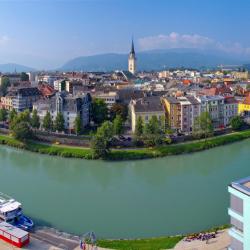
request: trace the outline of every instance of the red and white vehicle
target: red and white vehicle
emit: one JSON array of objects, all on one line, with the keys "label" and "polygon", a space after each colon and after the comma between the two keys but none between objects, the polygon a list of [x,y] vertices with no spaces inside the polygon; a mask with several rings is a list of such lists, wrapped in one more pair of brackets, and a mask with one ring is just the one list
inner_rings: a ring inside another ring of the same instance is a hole
[{"label": "red and white vehicle", "polygon": [[29,235],[29,233],[10,224],[5,222],[1,222],[0,225],[0,239],[1,239],[15,246],[20,248],[28,244],[30,240]]}]

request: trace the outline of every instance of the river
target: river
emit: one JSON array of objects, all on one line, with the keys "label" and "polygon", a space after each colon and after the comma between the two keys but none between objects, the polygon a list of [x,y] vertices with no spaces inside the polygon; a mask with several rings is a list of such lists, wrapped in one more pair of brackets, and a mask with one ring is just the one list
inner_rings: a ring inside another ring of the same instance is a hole
[{"label": "river", "polygon": [[0,190],[22,202],[25,213],[33,218],[37,223],[54,227],[67,232],[74,233],[79,235],[91,230],[95,232],[98,237],[117,238],[163,236],[198,231],[217,225],[229,223],[229,218],[227,214],[227,208],[229,204],[229,196],[227,192],[227,186],[231,181],[250,175],[250,139],[240,142],[189,155],[173,156],[158,159],[135,161],[112,162],[70,159],[41,155],[7,147],[0,145]]}]

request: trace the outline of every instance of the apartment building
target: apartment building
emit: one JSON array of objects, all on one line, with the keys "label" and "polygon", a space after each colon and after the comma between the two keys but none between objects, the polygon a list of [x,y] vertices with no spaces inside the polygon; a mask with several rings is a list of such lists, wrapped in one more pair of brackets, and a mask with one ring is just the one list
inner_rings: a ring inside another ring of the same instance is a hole
[{"label": "apartment building", "polygon": [[22,112],[26,109],[30,109],[31,110],[33,106],[33,103],[37,101],[41,96],[41,92],[35,87],[23,87],[21,88],[13,88],[8,92],[6,96],[1,98],[2,105],[4,105],[6,109],[10,110],[14,109],[18,112]]},{"label": "apartment building", "polygon": [[164,97],[162,100],[165,108],[166,116],[166,125],[172,129],[174,129],[178,131],[187,133],[191,133],[196,119],[200,114],[200,104],[198,100],[194,97],[192,96],[184,96],[182,97]]},{"label": "apartment building", "polygon": [[113,104],[114,104],[119,100],[119,96],[117,92],[116,91],[112,91],[104,92],[106,91],[101,92],[103,91],[99,91],[97,92],[91,93],[92,96],[96,98],[102,99],[107,104],[108,108],[111,108]]},{"label": "apartment building", "polygon": [[236,116],[237,116],[238,112],[238,101],[232,96],[226,96],[224,99],[224,125],[227,126],[229,125],[232,118]]},{"label": "apartment building", "polygon": [[36,109],[40,118],[41,122],[42,122],[47,112],[47,111],[51,114],[52,120],[55,120],[58,113],[62,113],[64,118],[65,123],[64,125],[66,130],[70,131],[74,131],[74,125],[76,117],[80,115],[82,121],[82,125],[85,126],[89,124],[90,120],[90,112],[91,98],[89,94],[71,95],[65,92],[57,92],[56,95],[48,99],[44,99],[40,100],[33,105],[33,109]]},{"label": "apartment building", "polygon": [[248,95],[248,96],[244,98],[243,102],[240,102],[238,105],[238,114],[241,115],[250,115],[250,95]]},{"label": "apartment building", "polygon": [[223,127],[225,126],[224,121],[224,97],[219,95],[211,96],[202,96],[204,95],[196,97],[196,98],[200,103],[201,107],[200,108],[201,113],[206,112],[208,112],[212,120],[214,129],[215,128]]},{"label": "apartment building", "polygon": [[5,75],[0,75],[0,86],[1,86],[3,79],[6,78],[8,79],[11,85],[20,81],[21,79],[21,75],[19,74],[3,74]]},{"label": "apartment building", "polygon": [[228,187],[228,191],[230,195],[230,208],[228,209],[228,213],[230,217],[230,222],[232,226],[229,231],[229,235],[231,236],[231,243],[228,249],[231,250],[250,250],[250,222],[249,224],[250,218],[250,177],[246,177],[248,178],[241,179],[237,181],[232,182]]},{"label": "apartment building", "polygon": [[131,125],[133,134],[135,132],[136,124],[140,116],[144,124],[147,124],[153,116],[157,117],[159,121],[165,120],[165,113],[160,97],[156,96],[149,96],[151,97],[146,97],[135,100],[132,100],[129,105],[129,107],[131,118]]}]

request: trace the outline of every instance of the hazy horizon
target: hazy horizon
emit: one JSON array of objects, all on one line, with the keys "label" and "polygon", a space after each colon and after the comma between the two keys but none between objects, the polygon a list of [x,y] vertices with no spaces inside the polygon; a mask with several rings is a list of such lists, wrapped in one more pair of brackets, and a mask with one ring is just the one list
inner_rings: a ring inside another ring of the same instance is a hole
[{"label": "hazy horizon", "polygon": [[[250,3],[243,0],[223,0],[215,2],[211,5],[211,0],[198,1],[194,0],[150,0],[146,1],[140,0],[136,1],[128,0],[60,0],[56,1],[26,0],[20,1],[12,0],[8,1],[2,0],[0,4],[1,13],[0,18],[0,63],[15,63],[41,69],[51,69],[60,67],[67,61],[76,57],[112,53],[129,53],[131,41],[133,35],[137,52],[157,49],[188,48],[220,51],[229,55],[246,58],[250,55],[250,36],[244,29],[250,22],[248,11]],[[235,14],[233,19],[229,13]]]}]

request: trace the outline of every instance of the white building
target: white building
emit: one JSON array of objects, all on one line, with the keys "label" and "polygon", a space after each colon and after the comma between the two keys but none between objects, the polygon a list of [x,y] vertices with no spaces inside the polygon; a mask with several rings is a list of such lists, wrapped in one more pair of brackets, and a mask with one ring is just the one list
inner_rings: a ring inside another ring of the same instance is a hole
[{"label": "white building", "polygon": [[90,120],[90,110],[91,98],[89,94],[85,94],[79,95],[74,96],[66,93],[67,92],[57,92],[56,95],[49,99],[44,99],[39,101],[33,105],[33,109],[36,109],[40,118],[41,124],[48,110],[51,116],[53,121],[55,120],[58,113],[62,113],[64,118],[65,125],[65,129],[69,131],[74,131],[74,126],[75,120],[78,115],[80,115],[82,121],[82,125],[85,126],[89,124]]},{"label": "white building", "polygon": [[228,186],[228,191],[230,195],[230,208],[228,209],[228,213],[230,217],[230,223],[232,226],[229,231],[229,235],[231,236],[231,243],[228,249],[231,250],[249,250],[250,248],[250,190],[250,177],[249,177],[233,182]]},{"label": "white building", "polygon": [[201,106],[201,113],[206,112],[208,112],[212,120],[214,128],[218,128],[222,126],[225,126],[224,121],[224,97],[222,96],[216,95],[214,96],[200,96],[196,97],[199,102],[200,102]]}]

